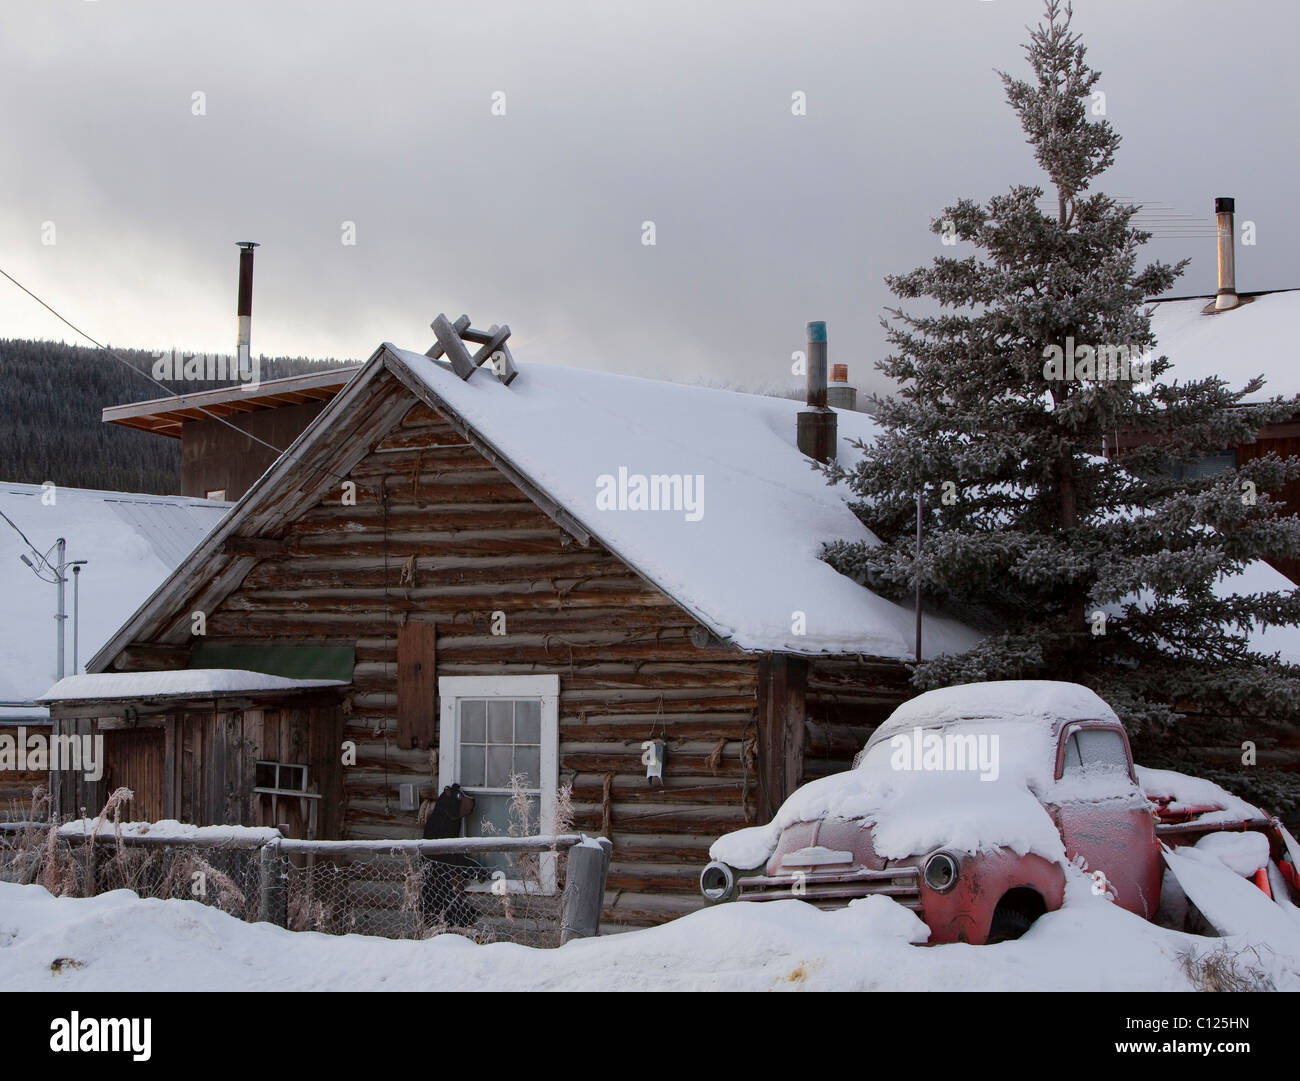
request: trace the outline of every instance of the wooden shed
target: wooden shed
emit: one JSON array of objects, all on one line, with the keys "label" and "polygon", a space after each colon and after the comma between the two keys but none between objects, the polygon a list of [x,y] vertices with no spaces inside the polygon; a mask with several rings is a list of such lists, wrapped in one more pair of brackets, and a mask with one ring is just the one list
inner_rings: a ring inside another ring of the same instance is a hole
[{"label": "wooden shed", "polygon": [[[116,697],[113,710],[54,699],[54,717],[110,735],[110,778],[147,791],[149,809],[195,822],[261,824],[249,761],[313,765],[319,789],[318,836],[385,838],[417,835],[417,804],[456,780],[478,800],[467,829],[503,832],[509,773],[518,774],[538,807],[538,827],[553,826],[569,785],[575,827],[614,841],[605,917],[610,926],[656,923],[698,907],[697,877],[718,834],[764,820],[799,783],[846,767],[876,724],[907,696],[914,614],[839,575],[818,558],[823,542],[867,535],[844,499],[796,448],[797,402],[547,366],[527,366],[506,381],[489,366],[462,377],[446,362],[384,344],[87,668],[95,674],[252,670],[294,679],[326,673],[342,687],[146,703]],[[965,648],[976,636],[957,623],[926,618],[926,652]],[[840,454],[873,432],[869,416],[841,414]],[[308,662],[323,650],[333,659],[313,673]]]}]

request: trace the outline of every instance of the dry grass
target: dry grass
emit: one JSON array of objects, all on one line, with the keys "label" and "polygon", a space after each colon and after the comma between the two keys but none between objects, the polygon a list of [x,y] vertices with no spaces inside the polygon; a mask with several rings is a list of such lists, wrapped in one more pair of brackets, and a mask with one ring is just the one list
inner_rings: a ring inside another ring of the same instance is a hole
[{"label": "dry grass", "polygon": [[1193,950],[1188,950],[1181,955],[1182,970],[1196,990],[1206,992],[1229,992],[1272,991],[1276,989],[1272,980],[1262,968],[1247,958],[1248,953],[1257,963],[1260,959],[1255,946],[1235,951],[1225,944],[1200,954]]},{"label": "dry grass", "polygon": [[[159,896],[199,900],[211,903],[229,914],[242,918],[248,914],[248,899],[242,889],[226,874],[192,851],[178,851],[172,860],[170,868],[157,891]],[[208,890],[214,891],[215,901],[208,901]]]}]

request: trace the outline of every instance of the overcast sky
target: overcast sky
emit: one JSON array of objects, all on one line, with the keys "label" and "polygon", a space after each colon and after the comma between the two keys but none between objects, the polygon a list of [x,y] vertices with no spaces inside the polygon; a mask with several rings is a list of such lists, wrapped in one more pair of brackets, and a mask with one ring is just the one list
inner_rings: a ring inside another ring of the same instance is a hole
[{"label": "overcast sky", "polygon": [[[383,339],[424,351],[433,315],[469,313],[476,325],[509,322],[516,360],[755,385],[783,379],[809,319],[828,320],[830,361],[848,363],[858,386],[878,386],[886,273],[905,271],[943,251],[927,223],[959,195],[983,199],[1016,183],[1042,181],[994,69],[1027,73],[1020,46],[1042,7],[1036,0],[909,0],[593,3],[564,0],[351,3],[140,0],[7,0],[0,12],[0,87],[6,148],[0,158],[0,265],[90,333],[124,347],[233,351],[238,240],[258,240],[252,341],[255,352],[366,358]],[[1280,0],[1078,0],[1075,17],[1124,145],[1102,189],[1200,218],[1199,236],[1164,236],[1147,249],[1164,259],[1193,258],[1176,294],[1214,291],[1213,196],[1235,195],[1239,218],[1256,222],[1257,246],[1237,249],[1239,289],[1299,286],[1297,206],[1300,7]],[[75,338],[0,278],[0,337]],[[806,94],[806,116],[792,115],[794,92]],[[655,222],[655,245],[642,244],[645,221]],[[342,244],[345,222],[355,223],[355,245]],[[492,115],[495,94],[504,93],[505,116]]]}]

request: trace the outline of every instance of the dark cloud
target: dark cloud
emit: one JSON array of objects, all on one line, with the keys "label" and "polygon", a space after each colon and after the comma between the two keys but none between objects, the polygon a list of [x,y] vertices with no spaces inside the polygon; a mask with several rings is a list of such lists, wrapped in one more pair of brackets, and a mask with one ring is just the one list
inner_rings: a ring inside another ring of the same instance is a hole
[{"label": "dark cloud", "polygon": [[[1039,176],[993,69],[1024,70],[1019,47],[1040,6],[1027,0],[729,3],[180,3],[77,0],[5,9],[0,19],[0,82],[7,146],[0,164],[0,263],[89,329],[123,345],[231,349],[237,239],[259,240],[253,346],[267,352],[365,357],[383,338],[423,349],[438,310],[513,326],[517,359],[753,384],[782,379],[808,319],[829,320],[832,360],[849,362],[859,385],[876,385],[885,274],[909,269],[941,250],[927,222],[958,195],[981,197]],[[1299,169],[1294,112],[1300,81],[1291,55],[1300,17],[1290,5],[1189,0],[1083,0],[1075,20],[1104,79],[1108,116],[1126,138],[1107,189],[1203,216],[1208,230],[1214,195],[1235,194],[1240,218],[1257,222],[1259,245],[1238,252],[1242,289],[1300,285],[1293,258],[1300,232],[1291,183]],[[71,336],[9,285],[0,281],[0,335]],[[1148,249],[1154,256],[1195,259],[1180,293],[1213,290],[1213,241],[1164,237]],[[791,115],[793,92],[807,93],[807,116]],[[356,222],[356,246],[340,243],[342,222]],[[656,246],[641,245],[642,221],[655,222]],[[40,243],[44,221],[55,222],[57,245]],[[506,116],[490,115],[495,91],[505,92]],[[206,116],[192,115],[194,92],[206,94]]]}]

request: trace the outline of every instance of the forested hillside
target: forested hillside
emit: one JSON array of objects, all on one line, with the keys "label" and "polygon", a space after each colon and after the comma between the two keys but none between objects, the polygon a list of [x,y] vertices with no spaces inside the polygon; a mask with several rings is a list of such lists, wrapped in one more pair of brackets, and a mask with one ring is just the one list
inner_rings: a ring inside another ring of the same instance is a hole
[{"label": "forested hillside", "polygon": [[[0,481],[38,483],[50,480],[61,486],[166,494],[177,489],[180,443],[176,440],[102,423],[101,410],[106,406],[165,397],[166,393],[147,377],[158,355],[157,351],[114,349],[116,354],[136,367],[135,372],[103,350],[55,342],[0,339]],[[348,361],[262,357],[261,379],[270,379],[336,366]],[[227,385],[213,382],[173,381],[166,384],[168,390],[184,393]]]}]

